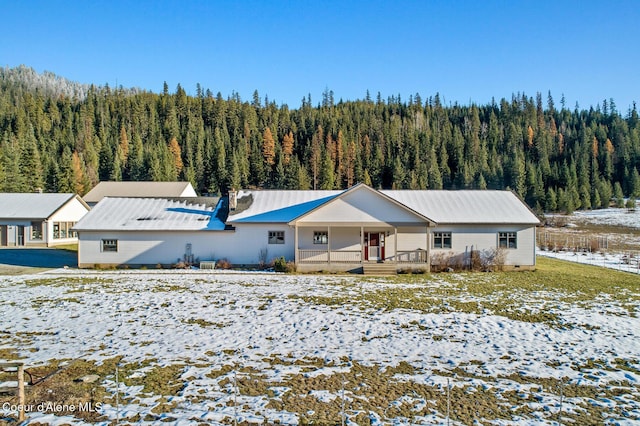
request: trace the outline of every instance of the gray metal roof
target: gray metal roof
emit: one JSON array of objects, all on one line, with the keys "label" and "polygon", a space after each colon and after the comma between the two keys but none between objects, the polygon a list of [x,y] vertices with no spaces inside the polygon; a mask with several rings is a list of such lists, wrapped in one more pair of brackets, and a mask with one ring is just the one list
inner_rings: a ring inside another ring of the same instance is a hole
[{"label": "gray metal roof", "polygon": [[[382,190],[380,192],[397,201],[401,204],[439,224],[538,224],[539,220],[521,199],[509,191],[481,190]],[[345,191],[307,191],[285,190],[244,190],[238,192],[238,205],[243,207],[239,211],[230,213],[228,223],[257,223],[262,222],[287,223],[338,196]]]},{"label": "gray metal roof", "polygon": [[219,211],[221,203],[208,203],[204,204],[191,202],[187,200],[176,200],[156,198],[116,198],[106,197],[76,224],[74,229],[79,231],[106,230],[112,231],[127,230],[162,230],[166,231],[183,230],[222,230],[226,227],[220,217]]},{"label": "gray metal roof", "polygon": [[0,219],[47,219],[54,213],[77,195],[70,193],[0,193]]},{"label": "gray metal roof", "polygon": [[83,198],[87,203],[97,203],[105,197],[185,197],[183,196],[192,197],[197,195],[190,182],[162,182],[140,181],[104,181],[98,183],[95,187],[88,192]]},{"label": "gray metal roof", "polygon": [[410,208],[433,220],[438,224],[538,224],[539,220],[523,201],[511,191],[487,190],[382,190],[381,192]]}]

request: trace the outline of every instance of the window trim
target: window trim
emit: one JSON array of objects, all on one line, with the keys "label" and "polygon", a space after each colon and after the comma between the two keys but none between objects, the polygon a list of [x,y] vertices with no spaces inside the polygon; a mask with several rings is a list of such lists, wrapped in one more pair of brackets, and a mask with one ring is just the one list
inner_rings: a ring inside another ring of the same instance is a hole
[{"label": "window trim", "polygon": [[[452,249],[452,232],[448,231],[443,232],[437,231],[439,232],[433,232],[432,244],[432,248],[437,249]],[[448,240],[448,244],[445,243],[446,240]]]},{"label": "window trim", "polygon": [[278,245],[285,244],[285,231],[281,230],[272,230],[268,231],[268,244],[271,245]]},{"label": "window trim", "polygon": [[102,239],[101,242],[101,252],[118,252],[118,239]]},{"label": "window trim", "polygon": [[52,238],[57,240],[58,239],[62,239],[77,238],[77,232],[71,229],[76,225],[77,222],[67,221],[58,221],[52,223]]},{"label": "window trim", "polygon": [[313,231],[313,244],[316,245],[327,245],[328,243],[328,231]]},{"label": "window trim", "polygon": [[517,231],[504,231],[502,232],[498,232],[498,248],[509,249],[518,249],[517,238]]},{"label": "window trim", "polygon": [[30,240],[35,241],[42,241],[44,238],[43,239],[44,222],[40,221],[32,221],[31,223],[31,227]]}]

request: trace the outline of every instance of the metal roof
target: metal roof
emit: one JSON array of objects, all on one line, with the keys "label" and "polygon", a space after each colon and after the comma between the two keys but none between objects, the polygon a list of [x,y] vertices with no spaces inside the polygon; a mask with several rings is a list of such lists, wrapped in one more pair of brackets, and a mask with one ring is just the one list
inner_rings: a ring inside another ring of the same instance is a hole
[{"label": "metal roof", "polygon": [[227,222],[233,223],[261,223],[265,222],[278,223],[287,223],[344,192],[339,190],[243,190],[238,192],[237,197],[239,209],[230,212]]},{"label": "metal roof", "polygon": [[75,197],[77,195],[70,193],[0,193],[0,219],[46,219]]},{"label": "metal roof", "polygon": [[[486,190],[383,190],[379,192],[438,224],[538,224],[539,220],[521,199],[510,191]],[[237,194],[239,210],[229,214],[228,223],[252,223],[269,222],[274,223],[289,222],[340,195],[345,191],[258,190],[243,190]]]},{"label": "metal roof", "polygon": [[488,190],[382,190],[381,192],[414,210],[433,220],[438,224],[538,224],[539,220],[529,208],[517,195],[510,191]]},{"label": "metal roof", "polygon": [[104,181],[99,183],[84,196],[84,200],[89,203],[97,203],[105,197],[189,197],[194,197],[197,195],[190,182],[163,182],[141,181]]},{"label": "metal roof", "polygon": [[106,197],[98,204],[73,227],[77,231],[106,230],[112,231],[129,230],[162,230],[166,231],[181,230],[223,230],[225,225],[219,214],[219,210],[222,203],[216,203],[214,208],[210,203],[205,204],[195,203],[189,201],[154,198],[130,198]]}]

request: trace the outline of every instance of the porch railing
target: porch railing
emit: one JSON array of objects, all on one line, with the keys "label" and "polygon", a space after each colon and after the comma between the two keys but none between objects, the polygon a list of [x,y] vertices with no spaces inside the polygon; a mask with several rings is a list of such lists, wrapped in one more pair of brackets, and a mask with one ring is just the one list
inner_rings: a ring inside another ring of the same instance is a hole
[{"label": "porch railing", "polygon": [[303,250],[301,248],[298,252],[298,261],[301,263],[326,263],[330,262],[341,263],[361,263],[361,252],[358,250],[338,250],[330,252],[326,250]]},{"label": "porch railing", "polygon": [[396,255],[394,260],[399,263],[427,263],[427,250],[413,250],[411,251],[398,251],[397,255]]}]

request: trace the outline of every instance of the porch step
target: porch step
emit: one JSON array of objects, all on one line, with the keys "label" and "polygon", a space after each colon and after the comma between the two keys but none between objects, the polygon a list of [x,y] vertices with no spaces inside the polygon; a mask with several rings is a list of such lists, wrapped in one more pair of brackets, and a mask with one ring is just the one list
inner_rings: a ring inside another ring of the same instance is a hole
[{"label": "porch step", "polygon": [[394,263],[363,263],[363,275],[397,275],[397,265]]}]

